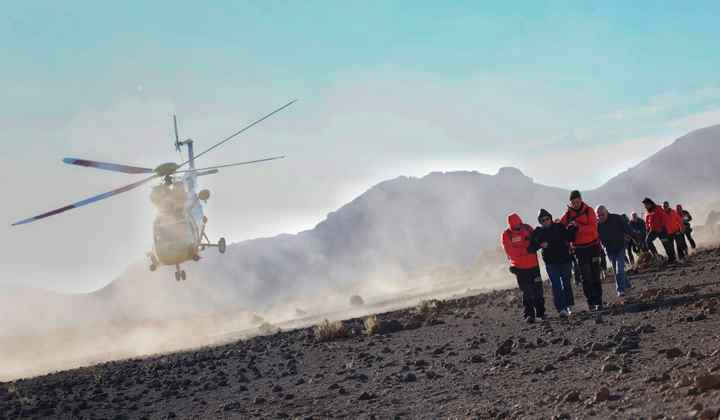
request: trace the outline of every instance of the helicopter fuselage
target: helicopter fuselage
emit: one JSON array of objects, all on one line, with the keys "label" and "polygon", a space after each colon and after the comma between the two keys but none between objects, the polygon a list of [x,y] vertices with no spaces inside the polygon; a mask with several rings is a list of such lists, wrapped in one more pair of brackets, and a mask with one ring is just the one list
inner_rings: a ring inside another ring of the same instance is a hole
[{"label": "helicopter fuselage", "polygon": [[180,180],[163,183],[154,187],[151,194],[151,199],[156,208],[157,212],[153,225],[153,251],[159,263],[163,265],[175,265],[198,258],[198,254],[201,247],[202,237],[207,219],[204,217],[203,208],[196,192],[196,178],[193,172],[187,174]]}]

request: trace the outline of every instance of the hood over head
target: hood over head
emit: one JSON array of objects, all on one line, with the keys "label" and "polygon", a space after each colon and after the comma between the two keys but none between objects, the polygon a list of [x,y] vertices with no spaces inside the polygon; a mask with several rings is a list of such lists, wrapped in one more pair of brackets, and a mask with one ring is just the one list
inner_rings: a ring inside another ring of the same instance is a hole
[{"label": "hood over head", "polygon": [[548,217],[552,220],[552,214],[550,213],[545,209],[540,209],[540,211],[538,217],[538,222],[542,224],[541,219]]},{"label": "hood over head", "polygon": [[523,223],[521,218],[520,217],[517,213],[513,213],[508,216],[507,221],[508,219],[508,225],[510,229],[517,229]]}]

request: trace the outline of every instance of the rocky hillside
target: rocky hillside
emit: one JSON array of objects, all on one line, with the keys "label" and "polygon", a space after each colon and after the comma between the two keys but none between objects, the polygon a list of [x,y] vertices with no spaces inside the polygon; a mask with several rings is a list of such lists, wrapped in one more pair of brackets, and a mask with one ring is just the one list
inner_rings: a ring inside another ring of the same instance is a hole
[{"label": "rocky hillside", "polygon": [[614,305],[612,284],[604,287],[609,309],[599,314],[586,313],[578,290],[575,316],[564,321],[556,317],[530,326],[521,321],[518,297],[513,289],[446,301],[430,302],[411,309],[382,314],[371,320],[355,319],[314,329],[300,329],[199,350],[103,364],[0,385],[0,419],[37,418],[112,418],[135,419],[197,418],[360,418],[660,418],[717,418],[720,407],[720,283],[720,248],[699,251],[688,264],[631,277],[635,285],[625,305]]}]

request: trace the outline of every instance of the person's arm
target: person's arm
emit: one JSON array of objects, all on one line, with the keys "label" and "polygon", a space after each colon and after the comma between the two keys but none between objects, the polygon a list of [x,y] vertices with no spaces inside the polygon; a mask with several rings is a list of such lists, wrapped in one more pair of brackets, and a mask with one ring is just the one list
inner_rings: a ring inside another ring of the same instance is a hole
[{"label": "person's arm", "polygon": [[536,253],[541,247],[541,241],[540,237],[541,233],[541,228],[537,228],[533,230],[533,231],[530,238],[530,243],[527,249],[528,253]]},{"label": "person's arm", "polygon": [[684,215],[686,215],[688,219],[688,222],[692,221],[693,219],[690,213],[686,210],[683,211]]},{"label": "person's arm", "polygon": [[510,239],[510,236],[507,231],[504,231],[501,236],[501,242],[504,250],[508,259],[510,259],[513,253],[512,251],[512,247]]}]

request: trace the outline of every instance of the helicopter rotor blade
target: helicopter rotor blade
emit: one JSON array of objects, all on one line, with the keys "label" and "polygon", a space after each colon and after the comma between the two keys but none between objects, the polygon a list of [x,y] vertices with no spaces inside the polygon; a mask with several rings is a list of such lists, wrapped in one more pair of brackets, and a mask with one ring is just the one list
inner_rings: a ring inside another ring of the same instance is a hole
[{"label": "helicopter rotor blade", "polygon": [[198,171],[216,170],[222,168],[230,167],[247,165],[251,164],[264,162],[281,159],[285,158],[285,156],[276,156],[274,157],[266,158],[249,161],[240,162],[229,164],[218,165],[210,167],[200,168],[193,170],[185,170],[177,171],[174,173],[182,173]]},{"label": "helicopter rotor blade", "polygon": [[[280,107],[260,118],[247,125],[241,129],[205,150],[198,154],[194,156],[194,159],[197,159],[203,155],[220,146],[251,128],[254,126],[267,119],[279,112],[287,108],[298,101],[295,99]],[[178,168],[183,167],[191,161],[187,160],[179,165]]]},{"label": "helicopter rotor blade", "polygon": [[178,127],[177,121],[176,114],[173,114],[174,136],[175,134],[175,145],[176,151],[180,152],[180,145]]},{"label": "helicopter rotor blade", "polygon": [[143,179],[134,183],[100,194],[90,197],[66,206],[62,207],[13,223],[12,226],[15,226],[25,224],[48,217],[62,213],[69,210],[91,204],[131,190],[140,186],[153,179],[158,178],[158,175],[153,175]]},{"label": "helicopter rotor blade", "polygon": [[64,158],[62,161],[67,164],[87,167],[91,167],[99,169],[130,174],[135,174],[154,173],[153,169],[113,163],[101,162],[83,159],[73,158]]}]

